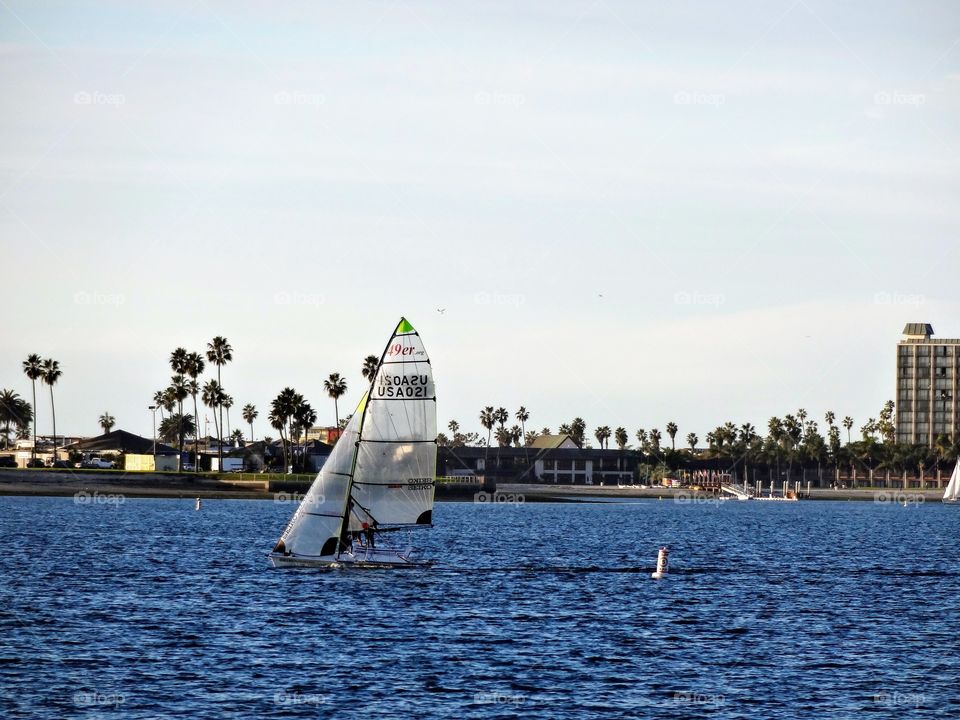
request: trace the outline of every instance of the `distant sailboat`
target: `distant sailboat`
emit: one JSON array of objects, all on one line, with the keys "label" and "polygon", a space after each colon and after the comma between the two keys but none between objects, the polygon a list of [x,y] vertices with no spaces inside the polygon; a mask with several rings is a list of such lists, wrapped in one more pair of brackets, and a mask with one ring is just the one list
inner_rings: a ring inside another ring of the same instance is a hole
[{"label": "distant sailboat", "polygon": [[274,567],[389,567],[426,565],[411,548],[403,549],[378,546],[377,537],[395,530],[432,527],[437,447],[436,399],[431,365],[418,333],[406,319],[402,318],[387,344],[369,388],[269,557]]},{"label": "distant sailboat", "polygon": [[956,503],[960,502],[960,460],[956,465],[944,493],[943,498],[943,503]]}]

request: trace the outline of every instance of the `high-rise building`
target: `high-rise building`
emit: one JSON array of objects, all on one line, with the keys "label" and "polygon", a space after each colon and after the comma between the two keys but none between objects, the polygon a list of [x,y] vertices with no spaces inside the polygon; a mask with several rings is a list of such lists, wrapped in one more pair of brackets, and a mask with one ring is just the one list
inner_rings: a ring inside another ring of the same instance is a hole
[{"label": "high-rise building", "polygon": [[905,327],[897,349],[896,434],[897,443],[911,444],[920,443],[932,446],[939,435],[946,435],[954,440],[960,427],[960,408],[958,404],[958,378],[960,374],[960,339],[934,339],[932,325],[924,323],[909,323]]}]

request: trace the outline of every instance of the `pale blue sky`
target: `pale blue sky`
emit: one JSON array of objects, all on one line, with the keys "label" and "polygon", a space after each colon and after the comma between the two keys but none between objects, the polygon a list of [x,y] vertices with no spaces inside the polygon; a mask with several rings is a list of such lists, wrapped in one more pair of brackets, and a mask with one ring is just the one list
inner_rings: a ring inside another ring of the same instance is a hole
[{"label": "pale blue sky", "polygon": [[[30,394],[19,364],[30,351],[60,359],[65,374],[57,387],[59,431],[93,435],[100,412],[112,411],[122,428],[150,434],[149,398],[170,380],[165,358],[174,346],[200,350],[212,335],[226,334],[236,350],[223,382],[238,404],[266,405],[284,385],[294,385],[333,421],[321,380],[334,369],[352,383],[345,407],[359,399],[361,359],[380,348],[401,313],[419,328],[435,363],[441,424],[454,417],[473,430],[482,405],[527,406],[536,428],[583,416],[590,426],[662,427],[669,419],[701,435],[727,419],[764,426],[768,417],[805,407],[819,419],[827,408],[862,422],[893,395],[893,348],[905,321],[931,321],[939,335],[960,337],[958,166],[960,139],[960,6],[953,2],[594,2],[460,3],[0,2],[0,228],[4,265],[0,386]],[[40,404],[40,430],[50,431],[47,402]]]}]

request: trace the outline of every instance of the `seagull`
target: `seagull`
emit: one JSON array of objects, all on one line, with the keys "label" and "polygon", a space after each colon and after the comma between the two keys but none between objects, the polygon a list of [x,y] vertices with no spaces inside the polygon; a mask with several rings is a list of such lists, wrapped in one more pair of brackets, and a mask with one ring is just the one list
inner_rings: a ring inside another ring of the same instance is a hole
[{"label": "seagull", "polygon": [[437,308],[437,312],[444,315],[446,308]]}]

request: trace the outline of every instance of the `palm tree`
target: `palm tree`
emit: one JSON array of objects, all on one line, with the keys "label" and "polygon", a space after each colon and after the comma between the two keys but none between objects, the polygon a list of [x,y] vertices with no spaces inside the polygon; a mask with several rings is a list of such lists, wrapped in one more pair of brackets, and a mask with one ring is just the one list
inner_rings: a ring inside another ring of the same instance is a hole
[{"label": "palm tree", "polygon": [[375,355],[369,355],[364,358],[362,369],[362,375],[368,382],[372,383],[378,367],[379,365],[379,358]]},{"label": "palm tree", "polygon": [[611,435],[611,431],[609,426],[600,426],[595,430],[594,434],[599,443],[600,449],[604,449],[605,443]]},{"label": "palm tree", "polygon": [[825,414],[825,420],[828,426],[829,427],[833,426],[836,418],[834,411],[828,410]]},{"label": "palm tree", "polygon": [[[192,352],[187,354],[183,366],[185,372],[191,379],[188,385],[188,391],[192,397],[194,406],[194,417],[197,419],[196,426],[199,426],[199,420],[197,400],[199,389],[198,379],[205,369],[205,365],[203,357],[200,353]],[[195,434],[194,453],[194,471],[199,473],[199,463],[197,460],[197,434]]]},{"label": "palm tree", "polygon": [[22,364],[23,371],[31,381],[32,387],[33,435],[33,447],[31,453],[32,458],[36,458],[36,438],[37,434],[36,429],[36,380],[41,378],[43,374],[42,358],[37,354],[30,354]]},{"label": "palm tree", "polygon": [[516,419],[521,423],[521,430],[524,436],[526,435],[525,426],[525,422],[529,420],[530,416],[529,412],[524,406],[520,406],[515,415]]},{"label": "palm tree", "polygon": [[671,440],[671,449],[675,451],[675,438],[678,431],[678,427],[676,423],[671,421],[667,423],[666,428],[667,433]]},{"label": "palm tree", "polygon": [[184,436],[196,434],[196,425],[193,416],[178,414],[169,415],[159,426],[159,436],[162,441],[169,443],[181,442]]},{"label": "palm tree", "polygon": [[625,428],[619,426],[614,433],[614,437],[619,449],[624,450],[626,449],[629,438],[628,434]]},{"label": "palm tree", "polygon": [[654,453],[658,455],[660,448],[660,443],[662,436],[658,429],[652,429],[649,434],[649,436],[651,443],[651,447]]},{"label": "palm tree", "polygon": [[581,418],[576,416],[570,425],[570,434],[572,438],[579,446],[583,445],[586,429],[586,422]]},{"label": "palm tree", "polygon": [[694,433],[690,432],[686,437],[686,439],[691,451],[695,451],[699,440],[698,436]]},{"label": "palm tree", "polygon": [[284,472],[288,471],[289,463],[286,430],[294,415],[298,404],[303,398],[290,387],[285,387],[271,403],[271,410],[269,418],[271,425],[280,432],[281,440],[283,445],[284,463]]},{"label": "palm tree", "polygon": [[848,445],[851,441],[850,436],[850,432],[854,424],[853,419],[849,416],[845,416],[842,423],[848,434]]},{"label": "palm tree", "polygon": [[316,412],[309,403],[298,395],[298,401],[293,412],[293,417],[299,429],[303,431],[304,441],[303,450],[301,458],[301,470],[306,470],[306,436],[308,431],[316,422],[318,417]]},{"label": "palm tree", "polygon": [[0,390],[0,420],[4,425],[4,447],[8,447],[10,428],[11,423],[18,428],[28,427],[33,417],[32,406],[24,400],[15,392],[9,389]]},{"label": "palm tree", "polygon": [[[221,336],[215,336],[212,341],[207,344],[207,350],[206,354],[208,361],[217,366],[217,384],[222,390],[221,371],[222,367],[232,360],[232,348],[227,339]],[[219,412],[219,423],[214,422],[219,432],[222,432],[223,426],[223,418],[222,407],[218,406]],[[220,465],[222,468],[222,435],[218,435],[218,456]]]},{"label": "palm tree", "polygon": [[486,468],[489,449],[491,438],[492,429],[496,421],[496,412],[492,405],[484,407],[479,416],[481,424],[488,432],[488,436],[485,449],[484,458],[484,472],[486,472]]},{"label": "palm tree", "polygon": [[244,440],[243,436],[242,431],[243,430],[237,429],[232,432],[231,437],[235,444],[240,445],[238,444]]},{"label": "palm tree", "polygon": [[[215,428],[218,438],[218,445],[220,444],[219,440],[220,436],[216,410],[222,402],[224,392],[217,381],[211,378],[203,385],[202,390],[201,398],[204,404],[212,410]],[[218,458],[223,456],[218,454]]]},{"label": "palm tree", "polygon": [[509,414],[507,410],[503,407],[499,407],[495,412],[495,419],[501,428],[505,427],[505,423],[509,420]]},{"label": "palm tree", "polygon": [[115,418],[109,412],[105,412],[99,417],[98,422],[104,431],[104,433],[109,433],[116,423],[115,422]]},{"label": "palm tree", "polygon": [[347,384],[346,379],[341,377],[339,373],[331,373],[327,380],[324,381],[324,387],[329,397],[333,399],[335,403],[335,412],[336,424],[339,428],[338,399],[346,393],[347,389]]},{"label": "palm tree", "polygon": [[48,359],[43,359],[42,366],[42,370],[43,382],[49,386],[50,392],[53,432],[53,459],[57,460],[57,441],[53,387],[62,375],[58,360]]},{"label": "palm tree", "polygon": [[227,410],[227,418],[226,433],[228,436],[232,434],[231,433],[229,411],[233,405],[234,401],[231,395],[227,394],[223,397],[222,407]]},{"label": "palm tree", "polygon": [[258,411],[254,405],[247,403],[242,409],[242,413],[243,419],[250,425],[250,440],[252,443],[254,439],[253,426],[253,422],[258,416]]},{"label": "palm tree", "polygon": [[159,390],[154,393],[153,398],[153,403],[156,408],[160,410],[161,417],[161,421],[164,419],[163,410],[167,405],[165,393],[163,390]]},{"label": "palm tree", "polygon": [[[185,376],[181,374],[176,374],[171,379],[171,384],[167,391],[171,399],[175,401],[177,405],[178,415],[183,418],[183,402],[189,395],[189,391],[188,382]],[[184,437],[181,434],[178,439],[178,449],[179,451],[177,468],[179,472],[182,457]],[[179,423],[179,427],[183,428],[183,423]]]},{"label": "palm tree", "polygon": [[648,432],[643,428],[639,428],[635,433],[638,443],[638,447],[641,452],[646,452],[648,445]]},{"label": "palm tree", "polygon": [[460,428],[460,424],[455,420],[451,420],[448,424],[448,428],[453,436],[456,436]]}]

